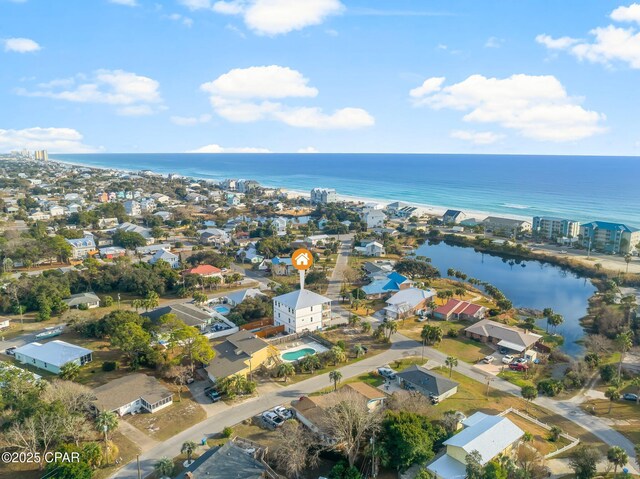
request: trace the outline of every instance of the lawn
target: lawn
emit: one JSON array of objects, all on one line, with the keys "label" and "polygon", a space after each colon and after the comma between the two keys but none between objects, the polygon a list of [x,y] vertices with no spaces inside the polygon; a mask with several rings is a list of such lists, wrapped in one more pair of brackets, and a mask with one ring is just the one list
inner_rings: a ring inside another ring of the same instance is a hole
[{"label": "lawn", "polygon": [[167,440],[182,431],[206,419],[206,413],[202,407],[192,399],[189,391],[182,391],[182,401],[177,401],[177,394],[174,398],[174,403],[166,408],[153,414],[140,414],[132,416],[127,416],[125,420],[152,438],[161,441]]},{"label": "lawn", "polygon": [[533,436],[532,446],[543,455],[549,454],[570,444],[570,441],[563,437],[559,437],[557,441],[553,442],[548,440],[549,434],[548,430],[516,414],[511,413],[504,416],[509,419],[524,431],[532,434]]},{"label": "lawn", "polygon": [[447,331],[452,330],[459,331],[469,326],[467,322],[447,321],[436,321],[420,322],[415,319],[411,319],[398,322],[398,332],[419,342],[422,342],[420,334],[425,325],[439,326],[443,331],[444,337],[440,344],[433,346],[436,349],[450,356],[452,356],[469,363],[474,364],[480,359],[495,352],[493,349],[484,343],[476,341],[460,336],[456,338],[451,338],[447,337]]},{"label": "lawn", "polygon": [[[636,444],[640,444],[640,406],[633,401],[619,400],[612,403],[607,399],[597,399],[586,401],[580,405],[585,412],[617,421],[613,427],[620,432],[625,435]],[[611,413],[608,412],[611,405]]]},{"label": "lawn", "polygon": [[95,479],[105,479],[111,476],[118,469],[122,466],[135,459],[136,455],[141,451],[136,444],[120,433],[116,431],[112,435],[111,439],[119,449],[118,455],[119,465],[114,465],[101,469],[96,470],[93,477]]}]

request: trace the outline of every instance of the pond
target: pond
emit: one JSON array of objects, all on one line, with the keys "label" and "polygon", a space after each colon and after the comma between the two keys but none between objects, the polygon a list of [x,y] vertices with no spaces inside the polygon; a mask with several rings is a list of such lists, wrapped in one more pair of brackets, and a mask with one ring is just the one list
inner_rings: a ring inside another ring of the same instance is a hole
[{"label": "pond", "polygon": [[[557,328],[556,332],[564,337],[564,343],[559,350],[573,356],[582,354],[583,350],[582,344],[575,343],[586,335],[579,320],[587,314],[588,300],[597,290],[588,279],[580,277],[572,272],[551,264],[534,261],[510,259],[475,251],[473,248],[450,245],[443,242],[432,244],[426,243],[417,249],[416,254],[431,258],[432,265],[439,269],[442,276],[446,278],[447,268],[453,268],[472,277],[489,283],[499,288],[516,307],[529,308],[541,310],[547,307],[564,316],[564,323]],[[538,320],[539,327],[546,328],[546,320]]]}]

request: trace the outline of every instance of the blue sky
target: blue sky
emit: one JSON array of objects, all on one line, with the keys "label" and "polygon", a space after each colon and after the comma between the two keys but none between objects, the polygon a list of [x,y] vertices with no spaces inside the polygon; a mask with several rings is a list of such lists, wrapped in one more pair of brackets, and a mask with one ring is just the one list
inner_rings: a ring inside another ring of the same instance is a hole
[{"label": "blue sky", "polygon": [[637,155],[640,151],[640,131],[638,127],[640,64],[640,4],[581,0],[458,1],[378,0],[67,0],[58,3],[42,0],[0,0],[0,152],[22,147],[47,148],[53,152],[173,152],[196,151],[500,153]]}]

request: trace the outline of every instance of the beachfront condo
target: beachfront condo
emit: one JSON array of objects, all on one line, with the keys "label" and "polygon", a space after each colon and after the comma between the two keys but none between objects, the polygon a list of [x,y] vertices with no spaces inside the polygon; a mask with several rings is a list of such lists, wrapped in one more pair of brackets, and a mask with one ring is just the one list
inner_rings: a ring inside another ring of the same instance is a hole
[{"label": "beachfront condo", "polygon": [[607,253],[614,254],[627,254],[636,251],[637,246],[640,242],[640,229],[628,226],[624,224],[600,221],[595,221],[581,225],[580,236],[582,244],[585,248],[590,248]]},{"label": "beachfront condo", "polygon": [[580,233],[580,223],[573,220],[554,217],[540,216],[534,216],[532,224],[532,229],[535,235],[544,238],[551,240],[555,240],[563,238],[577,238]]},{"label": "beachfront condo", "polygon": [[337,201],[337,193],[335,189],[323,188],[313,188],[310,193],[310,199],[312,204],[322,204],[333,203]]}]

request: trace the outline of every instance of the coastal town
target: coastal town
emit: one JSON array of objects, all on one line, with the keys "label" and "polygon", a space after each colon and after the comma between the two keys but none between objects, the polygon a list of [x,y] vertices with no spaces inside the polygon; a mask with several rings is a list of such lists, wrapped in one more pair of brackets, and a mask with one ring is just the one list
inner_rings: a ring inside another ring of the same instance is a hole
[{"label": "coastal town", "polygon": [[[305,195],[259,184],[255,179],[205,179],[150,171],[126,171],[64,163],[50,159],[46,150],[0,154],[0,376],[2,411],[1,449],[10,456],[32,460],[2,461],[0,478],[252,478],[409,479],[589,477],[640,473],[640,228],[597,217],[588,222],[539,215],[529,219],[467,213],[452,206],[435,214],[432,208],[402,201],[361,201],[341,196],[331,185],[318,185]],[[493,258],[525,272],[550,267],[594,286],[581,318],[565,318],[551,296],[541,309],[522,303],[487,280],[453,264],[437,267],[430,247],[445,246]],[[570,319],[580,331],[580,341],[568,340],[561,332]],[[48,460],[77,452],[80,461]]]}]

